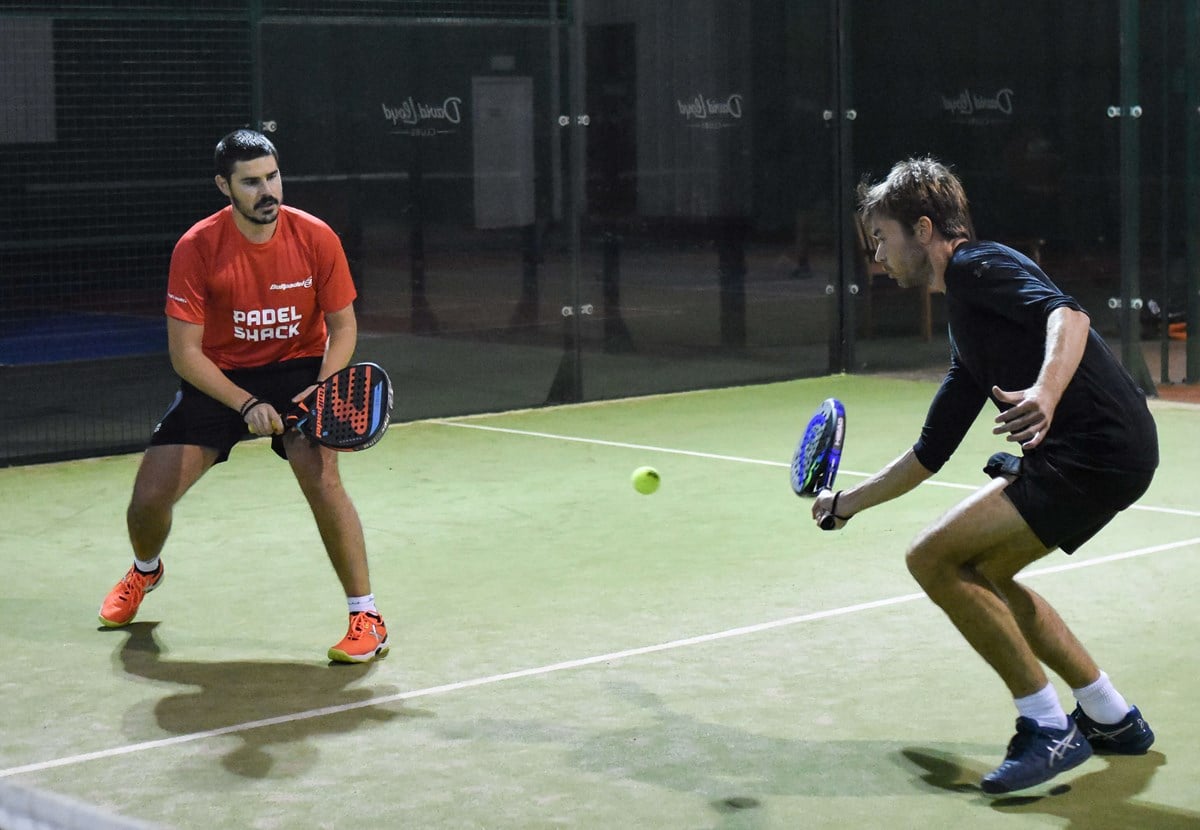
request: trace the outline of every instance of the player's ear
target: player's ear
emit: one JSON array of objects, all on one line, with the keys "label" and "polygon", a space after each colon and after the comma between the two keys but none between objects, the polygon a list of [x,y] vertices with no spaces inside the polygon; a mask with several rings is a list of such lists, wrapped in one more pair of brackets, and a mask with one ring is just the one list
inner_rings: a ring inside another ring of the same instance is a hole
[{"label": "player's ear", "polygon": [[923,244],[927,243],[932,239],[933,229],[932,222],[928,216],[921,216],[914,225],[913,230],[918,242]]},{"label": "player's ear", "polygon": [[214,178],[215,183],[220,192],[227,197],[231,197],[231,194],[228,182],[224,176],[217,174]]}]

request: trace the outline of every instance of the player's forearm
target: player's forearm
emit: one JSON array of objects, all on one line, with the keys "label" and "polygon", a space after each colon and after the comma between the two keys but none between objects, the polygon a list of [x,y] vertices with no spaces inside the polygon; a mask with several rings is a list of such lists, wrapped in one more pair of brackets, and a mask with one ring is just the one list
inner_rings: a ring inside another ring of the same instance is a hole
[{"label": "player's forearm", "polygon": [[172,365],[178,375],[184,380],[204,393],[234,410],[238,410],[249,399],[250,394],[229,379],[202,351],[190,349],[171,349]]},{"label": "player's forearm", "polygon": [[859,484],[840,493],[837,514],[848,517],[906,494],[933,474],[918,461],[913,450],[909,449],[878,472]]},{"label": "player's forearm", "polygon": [[1071,308],[1062,307],[1053,311],[1047,321],[1047,331],[1045,355],[1036,385],[1052,396],[1055,401],[1059,399],[1076,372],[1086,347],[1091,321],[1086,314]]},{"label": "player's forearm", "polygon": [[168,349],[172,365],[176,373],[184,380],[204,393],[234,410],[239,410],[251,395],[230,380],[221,370],[202,350],[203,327],[168,317]]},{"label": "player's forearm", "polygon": [[349,364],[357,346],[357,325],[352,306],[337,312],[325,315],[328,332],[327,346],[319,374],[319,379],[325,379]]}]

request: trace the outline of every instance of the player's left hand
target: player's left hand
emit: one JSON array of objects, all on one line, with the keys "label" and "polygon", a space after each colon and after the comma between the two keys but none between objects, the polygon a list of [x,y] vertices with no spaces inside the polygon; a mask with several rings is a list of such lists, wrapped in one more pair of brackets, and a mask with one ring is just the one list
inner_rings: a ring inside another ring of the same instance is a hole
[{"label": "player's left hand", "polygon": [[997,386],[992,386],[992,394],[999,402],[1013,405],[1000,413],[995,417],[994,435],[1008,433],[1006,440],[1010,442],[1019,442],[1023,450],[1030,450],[1042,443],[1051,426],[1057,401],[1052,401],[1036,386],[1020,391],[1003,391]]}]

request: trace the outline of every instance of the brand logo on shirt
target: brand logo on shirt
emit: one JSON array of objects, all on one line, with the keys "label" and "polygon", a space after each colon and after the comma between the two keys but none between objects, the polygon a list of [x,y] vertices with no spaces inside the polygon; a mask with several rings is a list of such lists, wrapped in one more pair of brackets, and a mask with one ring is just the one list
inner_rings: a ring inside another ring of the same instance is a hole
[{"label": "brand logo on shirt", "polygon": [[234,335],[236,339],[254,342],[273,340],[283,340],[299,337],[299,321],[303,318],[294,305],[285,307],[241,310],[233,310]]},{"label": "brand logo on shirt", "polygon": [[269,290],[286,290],[298,288],[311,288],[313,283],[313,279],[310,275],[306,280],[289,283],[274,283],[269,286]]},{"label": "brand logo on shirt", "polygon": [[185,298],[168,292],[167,296],[170,300],[180,304],[188,304],[188,300]]}]

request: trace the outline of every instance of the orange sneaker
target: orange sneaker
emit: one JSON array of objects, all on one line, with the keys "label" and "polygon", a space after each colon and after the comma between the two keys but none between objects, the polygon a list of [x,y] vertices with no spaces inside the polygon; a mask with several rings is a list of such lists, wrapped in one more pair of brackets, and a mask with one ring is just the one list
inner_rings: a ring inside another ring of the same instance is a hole
[{"label": "orange sneaker", "polygon": [[121,627],[132,622],[145,595],[156,588],[164,579],[164,569],[160,561],[158,569],[154,573],[148,574],[142,573],[132,566],[124,577],[110,592],[102,604],[99,614],[99,621],[106,627]]},{"label": "orange sneaker", "polygon": [[389,651],[387,629],[381,616],[376,612],[363,611],[350,614],[348,633],[341,641],[329,649],[328,657],[331,661],[347,663],[363,663],[379,657],[384,657]]}]

